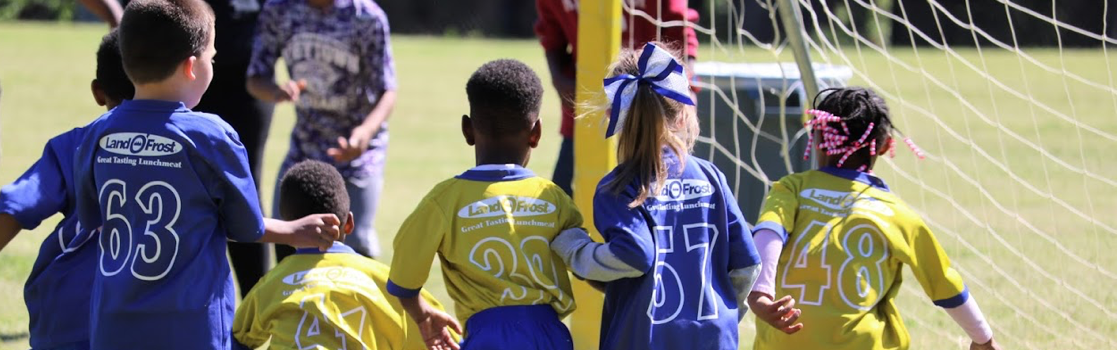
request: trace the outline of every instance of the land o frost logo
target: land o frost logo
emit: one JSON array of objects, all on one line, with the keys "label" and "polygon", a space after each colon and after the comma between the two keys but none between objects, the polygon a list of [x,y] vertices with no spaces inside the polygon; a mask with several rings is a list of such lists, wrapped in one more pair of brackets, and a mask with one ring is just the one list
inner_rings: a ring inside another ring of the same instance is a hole
[{"label": "land o frost logo", "polygon": [[509,214],[515,217],[521,217],[543,215],[555,212],[556,206],[550,202],[536,198],[515,196],[497,196],[484,199],[470,204],[462,208],[458,212],[458,216],[462,218],[481,218],[502,216]]},{"label": "land o frost logo", "polygon": [[712,184],[705,180],[691,179],[680,180],[678,179],[671,179],[666,182],[663,189],[659,195],[654,198],[660,201],[682,201],[704,197],[712,195],[714,191]]},{"label": "land o frost logo", "polygon": [[143,133],[114,133],[102,137],[99,143],[101,148],[106,151],[122,155],[145,156],[164,156],[174,154],[180,152],[183,148],[177,141],[161,136]]},{"label": "land o frost logo", "polygon": [[849,210],[854,208],[871,210],[891,217],[895,213],[887,205],[874,198],[866,196],[855,196],[854,193],[828,190],[813,188],[802,190],[799,196],[810,199],[818,204],[833,210]]},{"label": "land o frost logo", "polygon": [[356,269],[345,267],[322,267],[296,272],[284,277],[282,281],[289,285],[300,285],[317,282],[345,282],[362,285],[373,285],[374,283],[367,275]]}]

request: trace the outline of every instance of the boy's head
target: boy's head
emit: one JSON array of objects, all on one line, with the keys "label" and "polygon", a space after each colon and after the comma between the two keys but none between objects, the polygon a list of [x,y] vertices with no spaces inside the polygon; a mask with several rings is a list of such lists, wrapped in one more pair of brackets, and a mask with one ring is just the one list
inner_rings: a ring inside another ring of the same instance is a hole
[{"label": "boy's head", "polygon": [[103,37],[96,54],[96,69],[95,78],[91,83],[91,88],[94,98],[98,105],[111,109],[118,105],[125,99],[132,99],[135,92],[134,87],[124,71],[118,41],[118,30],[114,29]]},{"label": "boy's head", "polygon": [[530,153],[530,149],[537,146],[541,135],[541,124],[539,120],[539,113],[543,89],[540,79],[532,69],[523,63],[513,59],[500,59],[485,64],[472,74],[466,86],[467,95],[470,106],[470,115],[462,117],[462,129],[468,144]]},{"label": "boy's head", "polygon": [[182,102],[191,108],[197,104],[212,79],[212,60],[216,52],[214,48],[215,29],[214,24],[215,18],[212,10],[203,0],[132,0],[125,9],[120,26],[120,47],[123,64],[129,78],[141,90],[146,85],[162,85],[163,89],[176,91],[184,96]]},{"label": "boy's head", "polygon": [[816,117],[811,123],[813,137],[819,145],[820,164],[851,169],[867,170],[872,168],[876,156],[888,151],[891,147],[891,134],[893,126],[889,116],[889,110],[884,100],[872,90],[861,87],[829,88],[819,93],[815,100],[815,110],[826,112],[839,119],[825,120],[821,117]]},{"label": "boy's head", "polygon": [[316,160],[308,160],[299,163],[290,168],[282,178],[280,186],[280,217],[285,220],[293,220],[314,214],[334,214],[342,220],[341,227],[343,232],[347,234],[354,230],[353,216],[349,208],[350,201],[344,180],[338,171],[331,165]]}]

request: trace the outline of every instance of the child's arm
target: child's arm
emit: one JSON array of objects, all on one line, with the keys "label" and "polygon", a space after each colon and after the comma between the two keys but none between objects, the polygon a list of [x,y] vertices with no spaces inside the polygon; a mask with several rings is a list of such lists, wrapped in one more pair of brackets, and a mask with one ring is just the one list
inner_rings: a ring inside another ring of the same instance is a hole
[{"label": "child's arm", "polygon": [[50,140],[45,147],[41,157],[16,180],[0,189],[0,250],[4,249],[9,242],[23,229],[34,229],[44,220],[66,209],[70,196],[63,175],[63,167],[72,167],[73,163],[64,161],[55,150],[55,146],[73,151],[74,134],[70,132],[58,136]]},{"label": "child's arm", "polygon": [[928,297],[938,306],[943,308],[970,337],[972,341],[971,348],[980,349],[995,349],[999,347],[993,340],[993,334],[981,311],[956,270],[951,267],[949,259],[934,235],[922,220],[918,220],[914,228],[906,231],[906,238],[912,250],[911,254],[899,255],[901,262],[909,266],[913,274],[920,283]]},{"label": "child's arm", "polygon": [[351,132],[351,136],[347,139],[343,137],[338,137],[338,147],[329,148],[326,153],[337,161],[342,163],[351,161],[357,158],[367,150],[372,139],[379,131],[381,126],[388,118],[395,105],[396,97],[396,91],[392,90],[388,90],[381,94],[376,106],[366,117],[364,121]]},{"label": "child's arm", "polygon": [[261,10],[257,20],[256,38],[253,43],[252,53],[248,69],[246,73],[247,79],[246,88],[253,97],[260,100],[273,103],[297,100],[301,91],[306,87],[306,81],[289,81],[281,85],[275,82],[274,73],[275,65],[289,37],[289,29],[284,18],[283,9],[266,2]]},{"label": "child's arm", "polygon": [[594,281],[608,282],[619,279],[637,277],[642,276],[644,272],[633,267],[620,260],[612,251],[610,243],[598,243],[593,241],[585,230],[581,228],[571,228],[560,233],[551,243],[551,248],[577,276]]},{"label": "child's arm", "polygon": [[278,243],[296,247],[318,247],[322,252],[331,247],[334,241],[338,241],[342,239],[340,227],[340,221],[335,214],[313,214],[294,221],[285,221],[268,218],[264,219],[265,232],[258,242],[271,243]]},{"label": "child's arm", "polygon": [[367,150],[372,139],[378,134],[383,123],[387,121],[396,103],[397,86],[395,69],[390,42],[390,26],[387,18],[380,12],[371,21],[361,22],[361,31],[359,35],[362,40],[360,51],[365,78],[379,86],[383,91],[376,97],[375,106],[365,117],[361,124],[353,129],[348,139],[342,137],[338,137],[338,147],[327,149],[327,154],[339,162],[345,163],[357,158]]},{"label": "child's arm", "polygon": [[274,77],[268,76],[250,76],[247,80],[247,90],[256,99],[267,102],[275,103],[293,101],[297,101],[301,92],[306,86],[306,82],[301,80],[299,81],[288,81],[284,84],[280,85],[275,82]]},{"label": "child's arm", "polygon": [[80,3],[99,18],[108,24],[113,29],[119,25],[123,10],[119,2],[112,0],[79,0]]},{"label": "child's arm", "polygon": [[991,329],[984,317],[974,298],[970,297],[968,300],[958,307],[944,309],[951,317],[970,337],[972,341],[970,349],[1000,349],[999,345],[995,343]]},{"label": "child's arm", "polygon": [[801,309],[794,309],[795,301],[790,295],[774,301],[774,284],[777,264],[781,255],[783,240],[779,234],[769,229],[759,229],[754,238],[761,258],[760,271],[757,280],[748,297],[748,303],[752,311],[763,321],[775,328],[789,334],[797,332],[803,328],[803,324],[796,322],[801,314]]},{"label": "child's arm", "polygon": [[0,213],[0,251],[2,251],[6,246],[22,229],[22,227],[11,214],[4,213]]},{"label": "child's arm", "polygon": [[459,334],[463,333],[461,325],[451,316],[444,312],[430,306],[420,294],[410,297],[399,297],[401,304],[408,314],[416,323],[428,348],[432,350],[457,350],[461,347],[454,341],[451,329]]}]

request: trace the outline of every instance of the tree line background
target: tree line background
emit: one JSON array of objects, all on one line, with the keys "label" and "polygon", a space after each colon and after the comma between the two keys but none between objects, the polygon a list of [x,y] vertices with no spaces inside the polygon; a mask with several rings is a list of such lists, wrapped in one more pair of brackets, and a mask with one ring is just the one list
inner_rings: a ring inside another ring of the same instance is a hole
[{"label": "tree line background", "polygon": [[[971,19],[975,25],[1002,42],[1024,46],[1057,46],[1061,40],[1063,47],[1083,47],[1100,46],[1101,41],[1052,24],[1017,9],[1007,9],[1002,0],[936,0],[941,8],[934,7],[926,0],[873,0],[877,6],[911,22],[911,27],[918,29],[935,41],[953,46],[989,45],[979,34],[976,40],[970,30],[951,22],[943,10],[966,23]],[[531,0],[376,0],[389,16],[393,33],[407,34],[533,38],[532,26],[536,17],[535,2]],[[698,25],[709,28],[713,9],[720,41],[731,42],[732,27],[742,27],[763,43],[782,38],[777,18],[770,10],[778,7],[778,0],[691,0],[689,5],[703,15]],[[1117,38],[1117,9],[1111,8],[1106,11],[1104,0],[1064,0],[1055,2],[1048,0],[1010,0],[1015,4],[1025,7],[1043,16],[1052,16],[1060,22],[1094,33],[1105,33],[1112,38]],[[879,24],[862,4],[869,4],[871,0],[828,0],[825,5],[850,28],[855,28],[861,36],[880,43],[882,37],[889,45],[928,45],[927,41],[884,16],[878,16]],[[42,20],[53,21],[96,20],[73,0],[0,0],[0,20]],[[823,31],[828,33],[832,30],[825,20],[822,0],[815,0],[813,6]],[[809,25],[813,22],[809,11],[803,11]],[[711,39],[700,35],[701,40]]]}]

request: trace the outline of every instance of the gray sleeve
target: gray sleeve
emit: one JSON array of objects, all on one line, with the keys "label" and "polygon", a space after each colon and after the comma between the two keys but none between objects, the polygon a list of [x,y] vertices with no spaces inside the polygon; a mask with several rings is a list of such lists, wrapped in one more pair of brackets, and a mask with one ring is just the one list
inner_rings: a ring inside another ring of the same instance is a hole
[{"label": "gray sleeve", "polygon": [[645,273],[623,262],[612,253],[609,243],[602,243],[594,242],[582,228],[574,228],[565,230],[555,237],[551,244],[551,249],[560,256],[563,261],[573,273],[580,277],[591,280],[607,282],[624,278],[640,277]]},{"label": "gray sleeve", "polygon": [[731,283],[735,291],[738,308],[738,321],[740,322],[749,309],[747,301],[748,296],[752,289],[754,283],[755,283],[760,272],[761,264],[758,264],[743,268],[730,271],[729,275]]}]

